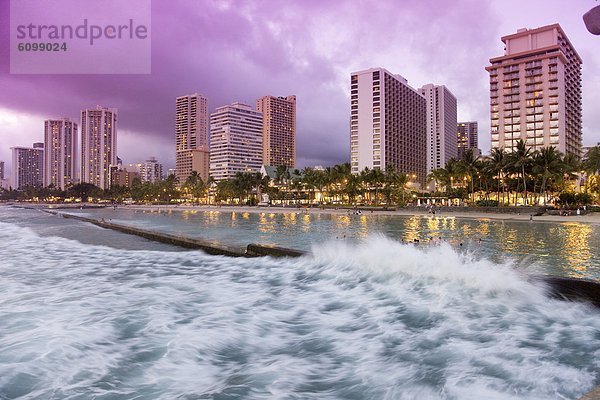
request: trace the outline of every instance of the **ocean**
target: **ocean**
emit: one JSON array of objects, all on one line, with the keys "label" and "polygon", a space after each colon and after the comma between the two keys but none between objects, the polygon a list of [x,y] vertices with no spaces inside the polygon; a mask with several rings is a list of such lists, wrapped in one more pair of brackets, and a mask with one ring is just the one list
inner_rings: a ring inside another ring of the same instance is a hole
[{"label": "ocean", "polygon": [[[346,228],[348,240],[318,238],[309,244],[312,254],[298,259],[230,258],[183,250],[36,211],[0,207],[0,399],[576,399],[600,383],[600,310],[584,304],[548,299],[543,288],[528,281],[528,274],[554,268],[553,254],[523,258],[518,255],[490,257],[499,247],[495,226],[489,227],[482,246],[461,227],[465,247],[458,248],[453,237],[435,246],[408,245],[384,230],[355,235],[361,228]],[[162,227],[183,228],[163,215]],[[592,227],[587,240],[596,240],[598,227]],[[204,236],[212,234],[208,226],[197,226]],[[148,220],[140,217],[137,221],[148,227]],[[584,271],[595,271],[591,261]],[[598,257],[592,246],[590,260]],[[242,240],[229,233],[231,241]]]}]

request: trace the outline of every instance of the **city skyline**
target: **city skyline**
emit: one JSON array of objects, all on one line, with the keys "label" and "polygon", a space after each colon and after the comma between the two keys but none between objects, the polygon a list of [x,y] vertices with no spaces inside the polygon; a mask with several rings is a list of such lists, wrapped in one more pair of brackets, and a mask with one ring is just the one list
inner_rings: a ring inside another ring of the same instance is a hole
[{"label": "city skyline", "polygon": [[[174,164],[172,99],[184,93],[204,93],[210,101],[210,114],[219,106],[237,101],[251,104],[266,93],[295,93],[298,97],[297,148],[298,166],[327,165],[348,161],[350,151],[347,139],[349,110],[347,76],[351,71],[380,66],[400,72],[414,88],[431,82],[448,86],[458,99],[458,119],[478,121],[482,151],[489,152],[489,76],[484,69],[489,59],[503,52],[500,37],[513,33],[520,28],[532,28],[559,22],[583,60],[583,144],[588,145],[600,141],[600,114],[593,111],[594,104],[600,104],[600,83],[595,77],[600,65],[600,56],[593,53],[600,39],[587,33],[581,17],[595,2],[574,4],[564,13],[564,3],[535,1],[524,5],[511,1],[502,3],[462,1],[437,3],[434,12],[428,1],[401,5],[386,1],[372,8],[372,20],[364,19],[365,6],[358,4],[289,4],[284,10],[273,6],[268,12],[251,1],[235,9],[227,2],[193,4],[185,1],[173,3],[154,1],[153,6],[153,71],[151,75],[82,76],[30,75],[9,75],[5,56],[0,67],[0,84],[7,89],[0,94],[0,160],[10,160],[10,146],[22,146],[41,139],[40,127],[45,119],[75,117],[82,105],[103,104],[120,109],[119,157],[128,161],[141,161],[153,153],[170,169]],[[186,37],[185,49],[194,48],[201,54],[207,49],[219,47],[218,54],[211,58],[190,56],[185,62],[174,62],[173,54],[181,50],[175,38]],[[400,13],[405,24],[395,24],[391,30],[386,21]],[[201,40],[190,33],[199,26],[205,30]],[[166,21],[175,16],[182,18],[180,26],[172,26]],[[8,23],[0,26],[0,37],[7,39]],[[308,25],[297,23],[309,15],[313,15]],[[2,16],[8,15],[7,5],[2,2]],[[55,101],[55,90],[60,90],[63,95]],[[225,21],[222,28],[214,24],[215,20]],[[142,137],[147,147],[136,146]],[[425,26],[420,20],[427,17],[430,24]]]}]

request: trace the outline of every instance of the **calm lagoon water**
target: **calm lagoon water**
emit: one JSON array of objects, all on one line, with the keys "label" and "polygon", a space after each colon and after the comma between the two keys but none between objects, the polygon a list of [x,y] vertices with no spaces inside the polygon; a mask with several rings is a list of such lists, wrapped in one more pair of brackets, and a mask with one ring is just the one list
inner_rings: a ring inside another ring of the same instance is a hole
[{"label": "calm lagoon water", "polygon": [[[527,281],[529,272],[559,271],[567,275],[598,276],[598,227],[575,224],[508,223],[447,218],[353,218],[311,215],[282,216],[217,213],[156,214],[106,210],[92,214],[124,223],[239,243],[257,242],[312,249],[313,255],[297,259],[237,259],[207,255],[198,251],[185,251],[40,212],[0,207],[0,399],[575,399],[600,383],[600,311],[589,306],[547,299],[542,288]],[[398,239],[422,238],[436,234],[446,239],[441,246],[402,244]]]},{"label": "calm lagoon water", "polygon": [[251,243],[269,244],[298,249],[310,250],[312,246],[336,240],[345,240],[355,245],[374,235],[381,234],[393,240],[411,242],[418,238],[423,245],[430,237],[440,238],[458,249],[463,242],[463,250],[475,257],[484,257],[496,262],[512,261],[520,268],[527,268],[535,272],[600,280],[600,226],[576,222],[554,223],[535,221],[504,221],[485,219],[458,219],[449,214],[442,216],[388,216],[375,214],[363,216],[322,214],[313,211],[309,214],[302,213],[280,214],[265,212],[259,214],[227,211],[223,209],[212,211],[136,210],[114,209],[68,211],[75,213],[147,229],[244,245]]}]

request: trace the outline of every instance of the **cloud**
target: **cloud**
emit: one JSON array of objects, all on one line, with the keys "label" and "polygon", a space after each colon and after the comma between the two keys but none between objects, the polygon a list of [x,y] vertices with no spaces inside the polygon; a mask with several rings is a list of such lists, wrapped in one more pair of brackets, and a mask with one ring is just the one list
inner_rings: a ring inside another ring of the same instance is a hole
[{"label": "cloud", "polygon": [[[484,69],[490,58],[501,54],[500,36],[517,30],[511,21],[514,8],[541,8],[546,2],[536,1],[520,6],[513,0],[506,7],[486,1],[470,0],[440,1],[436,0],[380,1],[319,1],[283,2],[272,0],[239,2],[227,1],[153,0],[152,5],[152,75],[8,75],[8,56],[0,61],[0,108],[44,117],[78,116],[80,109],[98,104],[119,109],[119,127],[129,138],[120,142],[119,152],[127,164],[154,153],[168,166],[174,164],[174,129],[175,97],[199,91],[208,97],[210,109],[238,100],[254,106],[256,99],[264,95],[297,95],[298,159],[303,163],[327,165],[348,161],[349,76],[352,71],[379,66],[404,76],[414,88],[427,83],[445,84],[458,98],[460,120],[478,120],[480,128],[480,143],[489,148],[489,91],[488,76]],[[598,101],[597,94],[600,82],[584,74],[585,108],[588,101]],[[7,23],[0,23],[0,39],[6,39],[8,32]],[[556,12],[559,3],[552,2],[541,14]],[[596,117],[586,114],[583,124],[596,123]],[[592,45],[586,57],[598,58]],[[7,15],[6,2],[2,2],[0,14]],[[3,139],[0,145],[6,147],[14,144]],[[132,143],[142,143],[149,148],[138,146],[130,147]]]}]

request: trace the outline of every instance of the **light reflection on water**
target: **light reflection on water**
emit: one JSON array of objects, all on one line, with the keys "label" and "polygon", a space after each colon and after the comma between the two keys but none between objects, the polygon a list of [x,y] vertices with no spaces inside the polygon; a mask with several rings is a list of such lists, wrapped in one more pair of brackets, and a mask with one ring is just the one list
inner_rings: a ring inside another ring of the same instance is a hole
[{"label": "light reflection on water", "polygon": [[219,211],[207,211],[161,212],[120,209],[116,210],[82,210],[94,218],[104,218],[148,229],[152,229],[236,244],[260,243],[309,250],[314,244],[343,239],[353,242],[361,241],[374,234],[381,233],[395,240],[409,242],[419,239],[422,246],[430,238],[439,238],[455,246],[464,245],[465,251],[472,251],[475,257],[483,256],[498,262],[514,260],[524,268],[533,268],[540,271],[564,275],[600,279],[600,257],[596,249],[600,248],[600,226],[575,222],[553,223],[538,221],[505,221],[486,219],[462,219],[449,216],[391,216],[372,214],[358,215],[346,214],[322,214],[302,211],[279,214],[266,211],[258,213]]},{"label": "light reflection on water", "polygon": [[566,232],[564,239],[564,244],[562,248],[563,257],[568,261],[568,266],[567,271],[572,270],[584,274],[586,270],[586,265],[588,265],[592,259],[592,254],[590,250],[590,237],[592,230],[590,226],[588,225],[573,223],[563,224]]}]

